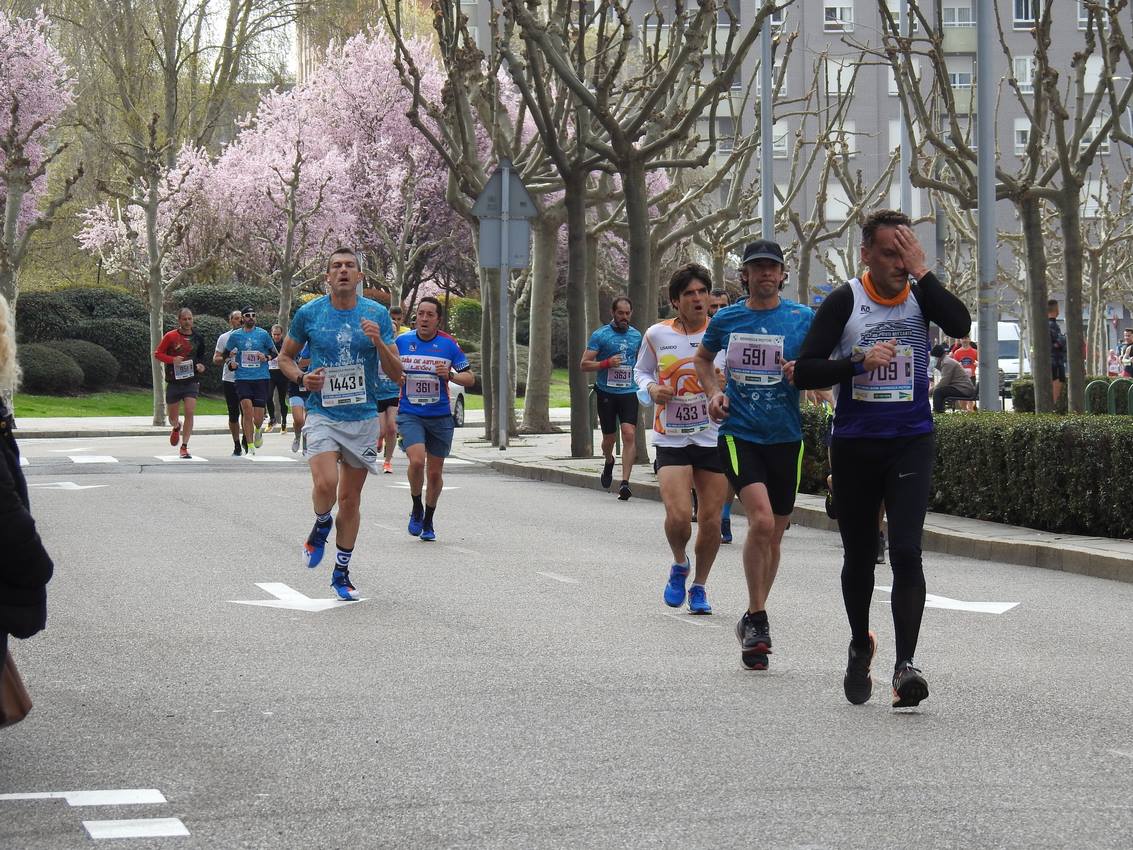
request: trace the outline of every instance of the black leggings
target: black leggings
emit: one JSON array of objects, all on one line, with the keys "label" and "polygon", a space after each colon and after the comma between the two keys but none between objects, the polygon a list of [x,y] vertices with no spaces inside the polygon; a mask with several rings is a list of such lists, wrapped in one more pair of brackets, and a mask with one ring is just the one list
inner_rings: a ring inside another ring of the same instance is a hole
[{"label": "black leggings", "polygon": [[286,425],[286,420],[288,409],[286,402],[287,396],[288,380],[281,369],[270,369],[269,374],[270,378],[267,402],[269,422],[276,422],[276,406],[274,402],[275,397],[278,396],[280,415],[279,421]]},{"label": "black leggings", "polygon": [[924,606],[926,589],[921,556],[921,537],[930,492],[934,455],[934,438],[932,433],[889,439],[851,439],[834,437],[831,442],[831,463],[834,501],[845,555],[841,578],[844,602],[854,642],[862,646],[868,639],[869,613],[874,587],[874,576],[878,545],[878,521],[881,504],[886,506],[889,534],[889,551],[893,574],[891,606],[894,623],[897,662],[911,661],[915,653]]}]

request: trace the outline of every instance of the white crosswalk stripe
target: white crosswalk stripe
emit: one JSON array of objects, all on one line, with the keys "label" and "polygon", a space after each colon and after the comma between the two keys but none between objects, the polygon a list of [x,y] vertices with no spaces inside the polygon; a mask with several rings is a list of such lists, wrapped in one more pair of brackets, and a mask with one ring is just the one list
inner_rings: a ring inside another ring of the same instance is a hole
[{"label": "white crosswalk stripe", "polygon": [[87,464],[100,463],[104,464],[111,463],[118,463],[118,459],[112,456],[100,455],[69,455],[70,459],[75,463],[82,463]]}]

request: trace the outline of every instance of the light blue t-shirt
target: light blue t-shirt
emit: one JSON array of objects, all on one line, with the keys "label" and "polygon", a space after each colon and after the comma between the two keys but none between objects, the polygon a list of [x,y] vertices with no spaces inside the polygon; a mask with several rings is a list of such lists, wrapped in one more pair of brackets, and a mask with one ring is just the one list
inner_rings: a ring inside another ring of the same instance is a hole
[{"label": "light blue t-shirt", "polygon": [[339,310],[334,307],[329,296],[323,296],[304,305],[297,311],[288,332],[290,338],[309,347],[311,362],[307,372],[320,368],[326,369],[327,379],[321,392],[310,392],[306,409],[337,421],[357,421],[376,417],[379,394],[379,359],[375,346],[362,330],[362,319],[368,319],[379,325],[382,340],[388,344],[394,341],[393,327],[387,308],[368,298],[358,298],[354,307],[348,310]]},{"label": "light blue t-shirt", "polygon": [[637,390],[633,375],[633,371],[642,341],[642,334],[631,325],[625,332],[618,332],[611,323],[594,331],[587,344],[586,349],[595,351],[597,361],[604,360],[615,355],[621,355],[621,362],[618,367],[597,371],[597,387],[605,392],[613,394],[635,394]]},{"label": "light blue t-shirt", "polygon": [[721,424],[720,433],[758,444],[786,443],[803,439],[798,389],[781,377],[782,363],[797,358],[814,315],[812,309],[784,298],[773,310],[752,310],[745,301],[722,309],[711,319],[701,344],[713,354],[725,349],[727,379],[725,391],[729,402],[729,415]]},{"label": "light blue t-shirt", "polygon": [[[401,393],[401,388],[400,384],[396,383],[389,378],[382,367],[379,359],[379,364],[378,400],[383,401],[399,397]],[[398,330],[394,328],[395,338]],[[394,343],[396,349],[396,337]]]},{"label": "light blue t-shirt", "polygon": [[[249,331],[241,327],[231,332],[226,345],[228,351],[236,350],[235,358],[237,365],[235,372],[235,380],[240,381],[267,380],[270,378],[268,360],[278,353],[270,334],[262,328],[254,327]],[[252,365],[244,365],[252,362],[253,358],[244,353],[258,352],[264,355],[264,359],[260,360]]]}]

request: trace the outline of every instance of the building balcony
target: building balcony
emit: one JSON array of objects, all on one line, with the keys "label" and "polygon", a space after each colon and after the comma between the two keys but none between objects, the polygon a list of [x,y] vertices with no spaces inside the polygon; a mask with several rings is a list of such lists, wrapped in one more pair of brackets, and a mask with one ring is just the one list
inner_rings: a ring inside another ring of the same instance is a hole
[{"label": "building balcony", "polygon": [[947,53],[969,53],[974,54],[976,50],[977,32],[975,27],[946,27],[942,29],[943,43],[943,51]]}]

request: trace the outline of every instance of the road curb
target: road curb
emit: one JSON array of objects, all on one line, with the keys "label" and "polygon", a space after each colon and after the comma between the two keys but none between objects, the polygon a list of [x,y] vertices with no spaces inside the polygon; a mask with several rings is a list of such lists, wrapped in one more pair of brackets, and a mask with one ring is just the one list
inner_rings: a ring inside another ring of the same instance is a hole
[{"label": "road curb", "polygon": [[[156,436],[169,436],[170,427],[156,427],[144,429],[81,429],[59,430],[37,430],[30,428],[19,427],[13,432],[18,441],[44,439],[89,439],[113,437]],[[227,428],[206,427],[193,429],[193,436],[216,435],[226,435],[230,433]]]},{"label": "road curb", "polygon": [[[1064,539],[1056,543],[1037,541],[1021,542],[991,537],[975,537],[969,534],[926,528],[922,538],[922,546],[927,551],[1071,573],[1133,584],[1133,559],[1097,551],[1074,542],[1075,538]],[[602,491],[596,473],[562,469],[551,466],[496,460],[487,463],[496,472],[517,477]],[[792,523],[821,530],[837,531],[837,523],[827,516],[818,496],[801,496],[792,514]],[[659,485],[646,482],[632,482],[633,497],[660,501]],[[737,500],[732,511],[743,513],[742,506]],[[1076,538],[1083,542],[1092,538]],[[807,504],[812,499],[819,504]]]}]

